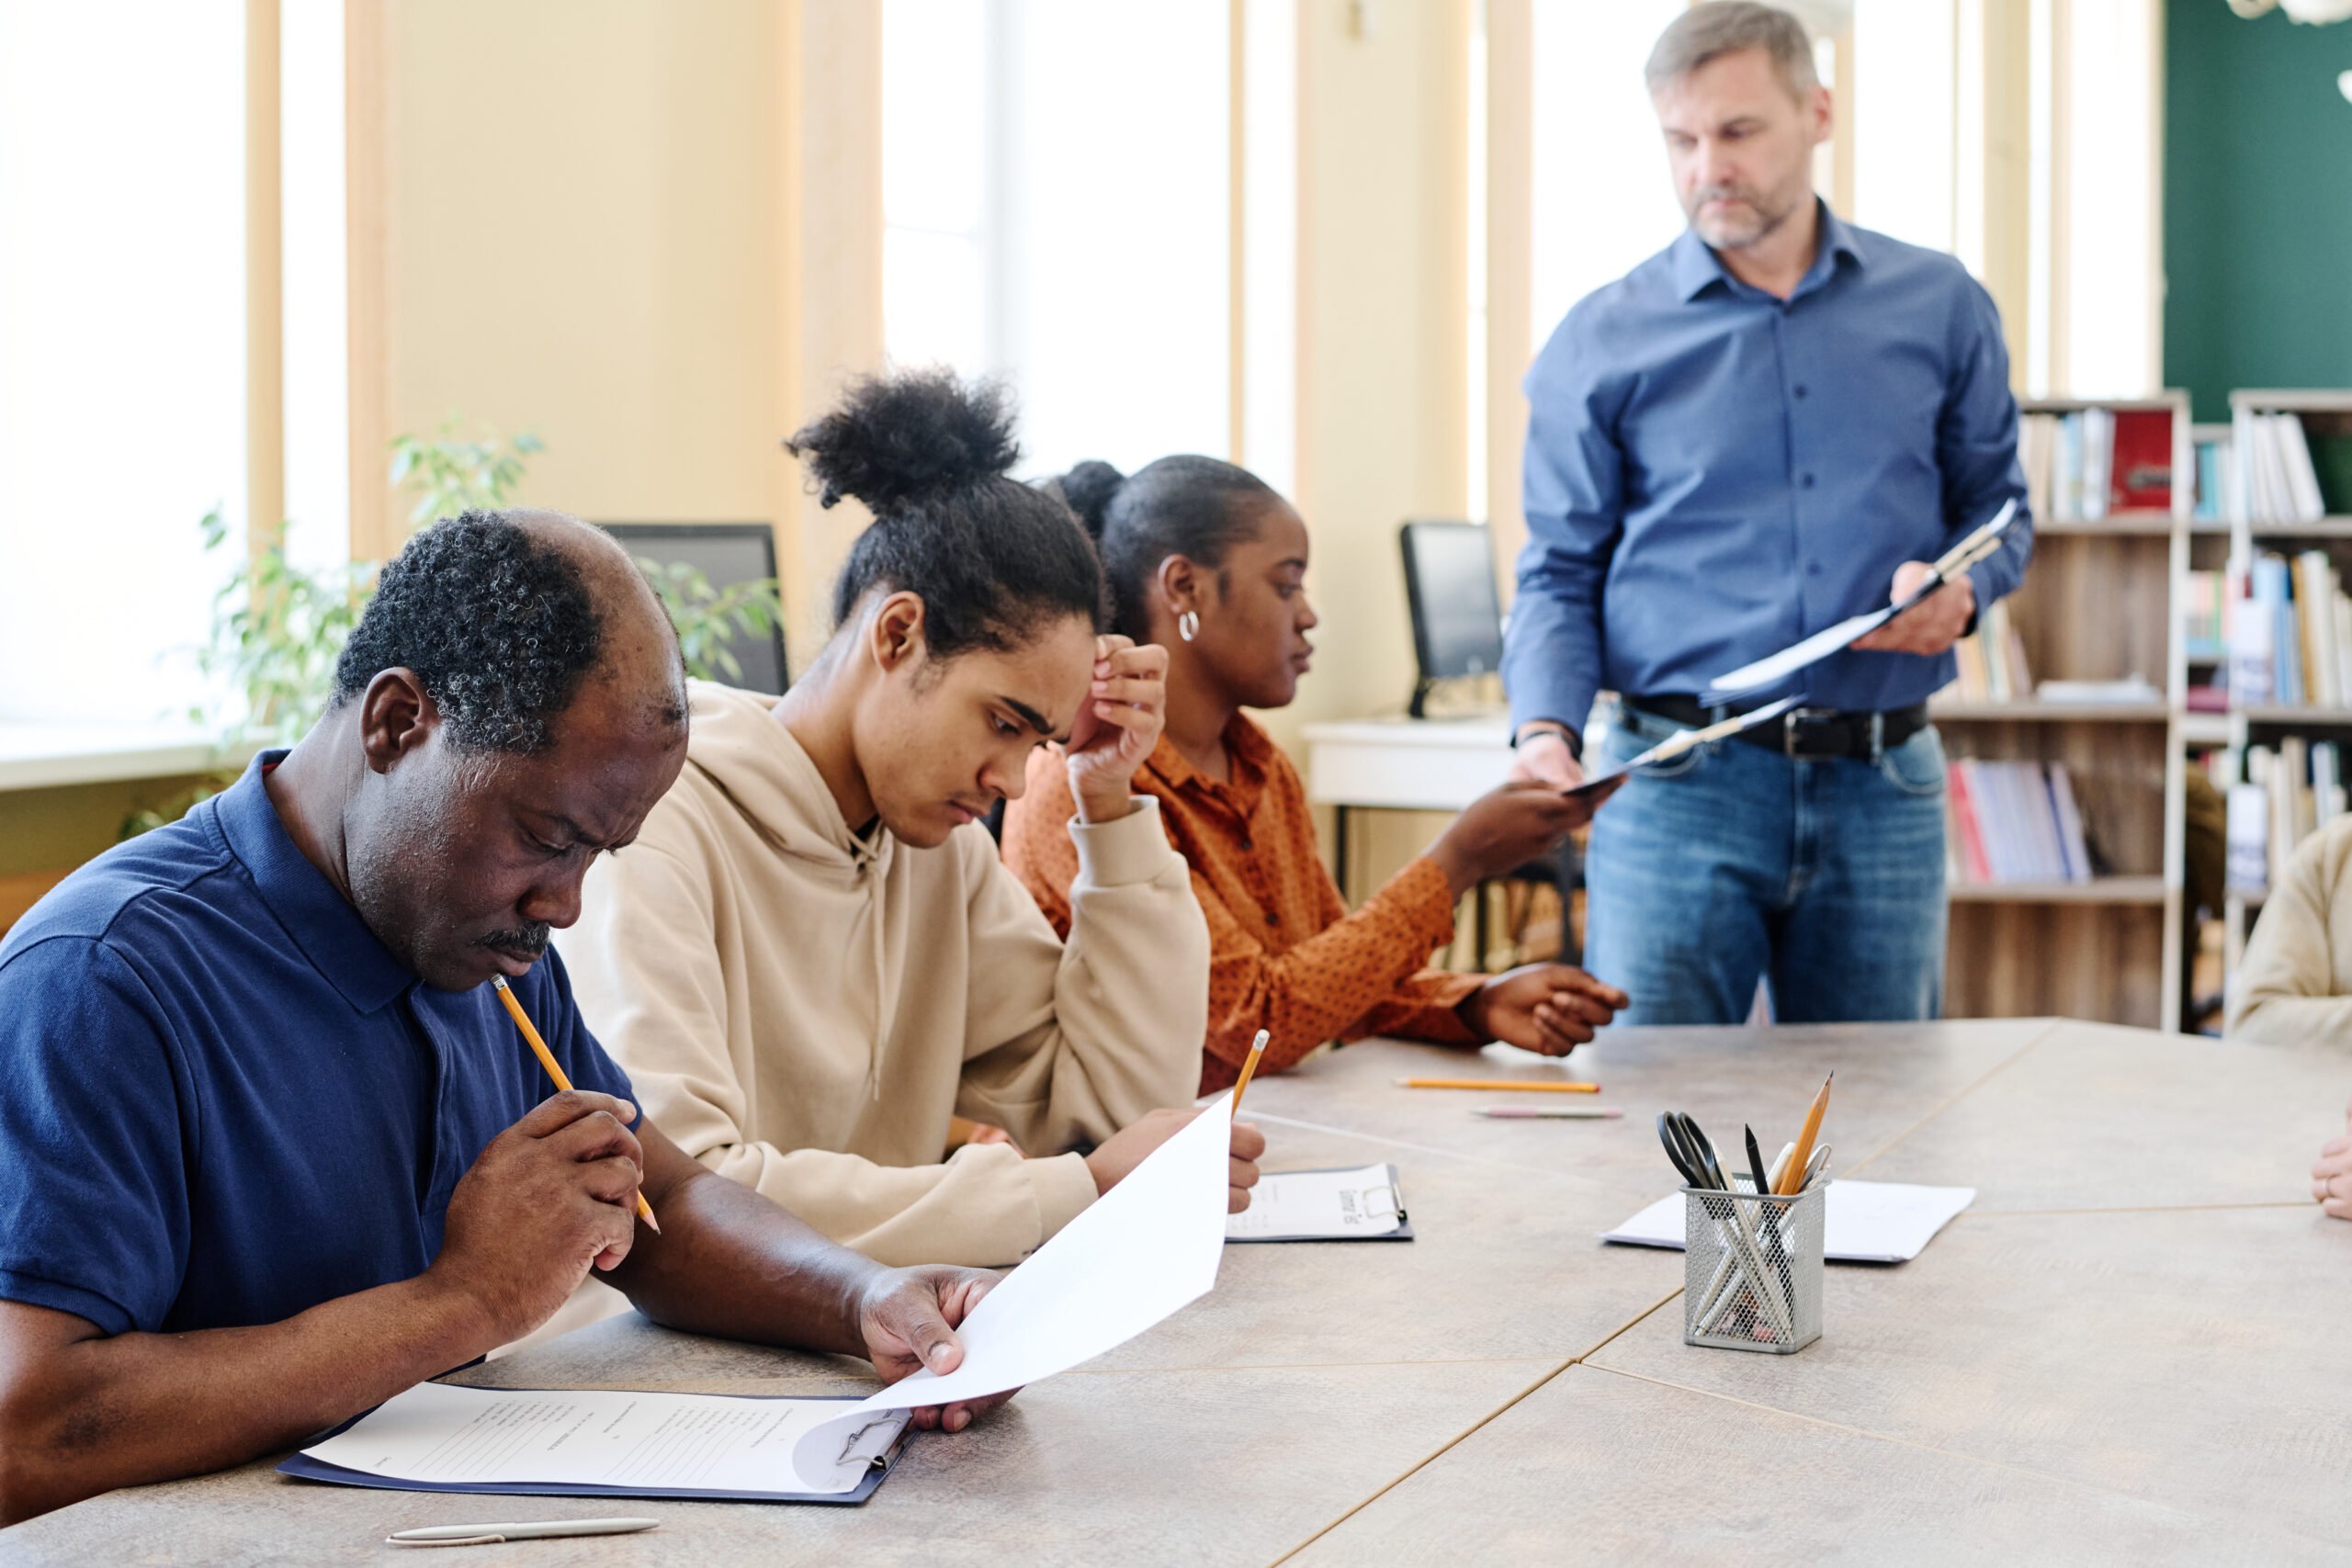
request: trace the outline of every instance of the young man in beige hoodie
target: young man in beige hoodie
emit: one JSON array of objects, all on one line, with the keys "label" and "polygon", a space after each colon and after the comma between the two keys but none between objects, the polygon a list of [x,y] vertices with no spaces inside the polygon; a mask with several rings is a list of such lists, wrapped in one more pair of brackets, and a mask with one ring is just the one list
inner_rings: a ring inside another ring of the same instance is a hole
[{"label": "young man in beige hoodie", "polygon": [[[1015,453],[1001,406],[940,373],[872,382],[793,443],[834,498],[854,493],[876,513],[836,584],[834,639],[782,700],[695,682],[687,767],[626,854],[602,862],[585,882],[580,922],[558,938],[584,1012],[655,1118],[687,1152],[874,1258],[1008,1264],[1025,1258],[1186,1120],[1196,1085],[1206,1019],[1208,941],[1185,864],[1170,847],[1153,802],[1126,787],[1160,733],[1165,651],[1104,637],[1100,565],[1062,502],[1004,476]],[[977,821],[996,797],[1019,794],[1031,749],[1065,736],[1079,806],[1073,931],[1060,941]],[[943,1159],[955,1115],[1005,1128],[1015,1143],[967,1145]],[[1231,1202],[1244,1204],[1262,1137],[1237,1128]]]}]

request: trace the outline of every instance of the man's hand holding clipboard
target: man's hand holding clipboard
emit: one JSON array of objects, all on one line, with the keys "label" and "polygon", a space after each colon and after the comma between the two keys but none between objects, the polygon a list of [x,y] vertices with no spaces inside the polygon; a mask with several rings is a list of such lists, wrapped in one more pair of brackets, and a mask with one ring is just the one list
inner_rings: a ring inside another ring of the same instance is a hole
[{"label": "man's hand holding clipboard", "polygon": [[[1921,571],[1911,562],[1897,576],[1898,590],[1889,606],[1844,620],[1780,652],[1714,678],[1699,700],[1706,704],[1725,703],[1740,695],[1772,686],[1848,647],[1918,653],[1939,652],[1949,646],[1973,609],[1973,592],[1944,597],[1939,592],[1956,581],[1965,582],[1965,570],[1996,551],[2016,514],[2015,500],[2004,503],[1993,518]],[[1944,599],[1933,619],[1899,630],[1892,624],[1933,596]]]}]

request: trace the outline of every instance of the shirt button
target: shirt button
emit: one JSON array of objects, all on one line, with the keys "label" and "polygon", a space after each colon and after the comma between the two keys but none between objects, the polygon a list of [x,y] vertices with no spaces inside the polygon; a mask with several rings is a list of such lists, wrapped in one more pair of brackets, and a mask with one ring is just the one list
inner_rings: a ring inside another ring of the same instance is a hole
[{"label": "shirt button", "polygon": [[1796,399],[1803,400],[1808,396],[1808,388],[1803,384],[1798,384],[1793,389],[1793,395]]},{"label": "shirt button", "polygon": [[1815,482],[1815,476],[1810,473],[1805,473],[1800,477],[1801,487],[1808,490],[1814,488]]},{"label": "shirt button", "polygon": [[1239,841],[1239,847],[1243,852],[1248,852],[1254,850],[1254,841],[1250,836],[1244,835]]},{"label": "shirt button", "polygon": [[1806,571],[1809,576],[1818,576],[1822,574],[1823,569],[1819,562],[1812,562],[1807,565]]}]

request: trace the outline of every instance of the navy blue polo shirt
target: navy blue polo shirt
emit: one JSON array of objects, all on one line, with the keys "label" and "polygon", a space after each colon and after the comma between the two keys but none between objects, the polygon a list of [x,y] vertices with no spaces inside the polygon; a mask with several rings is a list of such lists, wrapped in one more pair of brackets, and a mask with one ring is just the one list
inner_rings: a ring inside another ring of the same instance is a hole
[{"label": "navy blue polo shirt", "polygon": [[[75,1313],[107,1333],[190,1330],[277,1322],[328,1300],[418,1275],[437,1254],[451,1191],[484,1145],[553,1090],[489,986],[457,994],[427,987],[391,953],[285,832],[263,784],[275,751],[179,822],[120,845],[68,877],[0,942],[0,1298]],[[628,1097],[629,1083],[581,1021],[560,961],[551,950],[514,988],[576,1086]]]}]

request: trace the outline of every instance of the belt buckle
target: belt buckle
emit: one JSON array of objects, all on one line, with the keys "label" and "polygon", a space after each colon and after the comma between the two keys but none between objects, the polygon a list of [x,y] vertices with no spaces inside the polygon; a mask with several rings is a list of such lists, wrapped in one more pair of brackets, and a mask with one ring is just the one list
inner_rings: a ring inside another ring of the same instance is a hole
[{"label": "belt buckle", "polygon": [[1843,725],[1844,716],[1838,710],[1798,706],[1787,713],[1783,720],[1783,755],[1791,760],[1815,754],[1801,743],[1801,732],[1812,731],[1820,732]]}]

